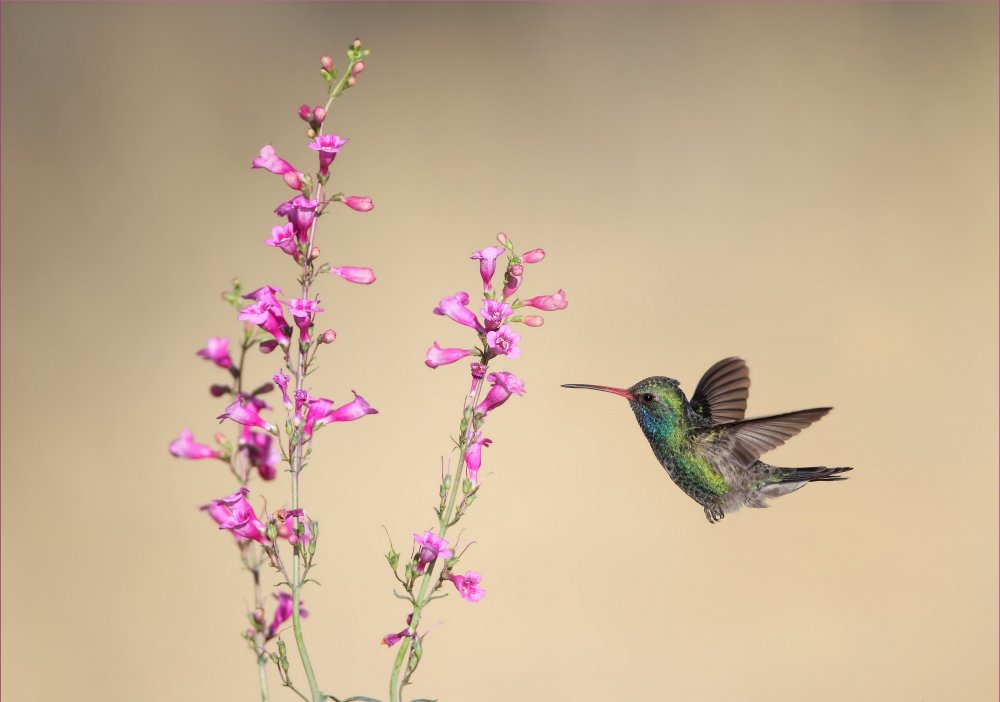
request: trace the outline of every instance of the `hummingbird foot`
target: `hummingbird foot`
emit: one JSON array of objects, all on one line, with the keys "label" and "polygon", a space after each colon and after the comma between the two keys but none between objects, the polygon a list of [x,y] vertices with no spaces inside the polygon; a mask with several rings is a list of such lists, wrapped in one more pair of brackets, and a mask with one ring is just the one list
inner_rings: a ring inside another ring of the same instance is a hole
[{"label": "hummingbird foot", "polygon": [[713,524],[724,519],[725,514],[721,506],[715,505],[713,506],[705,506],[704,509],[705,515],[709,522]]}]

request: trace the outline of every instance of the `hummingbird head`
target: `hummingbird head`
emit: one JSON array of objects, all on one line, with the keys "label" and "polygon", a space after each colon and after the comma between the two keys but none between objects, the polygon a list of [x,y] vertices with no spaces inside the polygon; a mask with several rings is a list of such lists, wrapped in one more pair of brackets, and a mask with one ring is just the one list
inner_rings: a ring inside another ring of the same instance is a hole
[{"label": "hummingbird head", "polygon": [[672,433],[685,416],[686,399],[677,380],[662,376],[654,376],[640,381],[627,389],[607,386],[580,384],[566,384],[561,387],[598,390],[619,395],[627,399],[644,433],[649,440],[662,440]]}]

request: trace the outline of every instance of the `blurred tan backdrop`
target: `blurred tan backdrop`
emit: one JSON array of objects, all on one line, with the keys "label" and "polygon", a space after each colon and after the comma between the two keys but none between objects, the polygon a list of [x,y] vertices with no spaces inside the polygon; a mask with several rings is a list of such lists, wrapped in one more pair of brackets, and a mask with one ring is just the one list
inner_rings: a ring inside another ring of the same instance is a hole
[{"label": "blurred tan backdrop", "polygon": [[[336,106],[329,121],[351,141],[334,166],[335,186],[377,201],[369,216],[337,210],[321,229],[321,247],[335,263],[373,266],[380,279],[369,289],[325,279],[319,289],[339,335],[312,388],[341,401],[356,387],[382,414],[324,431],[304,483],[307,508],[324,524],[319,588],[307,590],[307,634],[322,686],[337,694],[384,695],[392,655],[378,639],[401,628],[404,604],[392,597],[383,524],[399,546],[431,523],[437,472],[468,381],[462,366],[429,371],[421,362],[430,342],[466,343],[459,327],[429,312],[439,299],[480,280],[469,254],[506,230],[522,250],[542,245],[550,258],[529,270],[525,291],[569,293],[570,307],[524,335],[524,357],[511,364],[529,390],[494,415],[485,460],[490,482],[464,525],[477,544],[464,563],[483,573],[488,597],[475,606],[450,597],[426,616],[435,629],[411,695],[454,700],[994,700],[997,695],[997,10],[989,5],[652,5],[3,4],[3,697],[10,700],[255,700],[254,662],[239,638],[250,591],[231,544],[194,506],[234,489],[222,465],[174,460],[165,447],[186,426],[207,440],[223,404],[206,393],[219,374],[193,354],[209,335],[233,335],[239,326],[217,295],[232,277],[293,288],[288,264],[263,242],[288,191],[276,177],[249,170],[250,159],[269,141],[294,164],[311,163],[295,108],[322,98],[317,59],[360,35],[373,51],[359,87]],[[763,511],[743,511],[712,527],[656,464],[623,401],[561,390],[563,382],[626,384],[655,373],[677,377],[689,393],[709,364],[731,353],[746,357],[752,369],[751,415],[829,404],[837,411],[771,456],[783,465],[854,465],[850,482],[811,486]],[[273,359],[251,359],[261,380],[276,371]],[[273,505],[286,499],[283,484],[264,490]],[[272,676],[273,699],[291,699]]]}]

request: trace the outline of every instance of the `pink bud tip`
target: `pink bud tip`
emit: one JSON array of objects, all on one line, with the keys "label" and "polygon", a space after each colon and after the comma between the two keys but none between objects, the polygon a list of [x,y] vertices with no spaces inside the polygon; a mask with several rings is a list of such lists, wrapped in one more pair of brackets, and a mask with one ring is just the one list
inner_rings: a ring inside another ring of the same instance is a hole
[{"label": "pink bud tip", "polygon": [[545,250],[538,248],[525,253],[521,256],[522,262],[530,264],[540,262],[545,258]]},{"label": "pink bud tip", "polygon": [[361,73],[365,69],[365,65],[363,61],[359,61],[355,63],[352,69],[352,75],[357,75]]},{"label": "pink bud tip", "polygon": [[318,259],[321,254],[320,247],[313,247],[310,253],[310,260],[314,260]]},{"label": "pink bud tip", "polygon": [[361,42],[360,38],[355,38],[352,43],[352,47],[355,49],[359,49],[361,46]]},{"label": "pink bud tip", "polygon": [[504,245],[507,243],[508,239],[507,235],[505,233],[501,232],[502,233],[498,233],[496,238],[498,242],[502,245]]},{"label": "pink bud tip", "polygon": [[293,170],[282,174],[282,176],[286,184],[291,188],[295,190],[302,190],[303,186],[299,172]]},{"label": "pink bud tip", "polygon": [[337,336],[335,331],[332,329],[328,329],[321,334],[320,339],[321,343],[329,344],[335,341]]},{"label": "pink bud tip", "polygon": [[317,124],[321,124],[324,122],[326,115],[326,110],[320,106],[316,106],[313,111],[313,119]]},{"label": "pink bud tip", "polygon": [[529,327],[541,327],[544,323],[544,318],[540,316],[527,316],[522,319],[522,322]]},{"label": "pink bud tip", "polygon": [[288,536],[288,540],[289,544],[293,545],[293,546],[297,544],[299,540],[297,535],[296,534],[292,534]]},{"label": "pink bud tip", "polygon": [[302,104],[298,110],[298,114],[303,121],[310,122],[313,116],[313,112],[309,106],[310,105]]},{"label": "pink bud tip", "polygon": [[334,63],[333,58],[328,55],[323,55],[321,58],[321,67],[328,71],[332,71],[334,67]]},{"label": "pink bud tip", "polygon": [[343,203],[352,209],[361,212],[366,212],[370,211],[375,207],[371,198],[354,196],[350,196],[343,199]]},{"label": "pink bud tip", "polygon": [[515,276],[523,276],[524,270],[523,266],[519,264],[516,264],[510,267],[510,273]]},{"label": "pink bud tip", "polygon": [[353,75],[348,78],[347,82],[346,82],[348,87],[354,87],[356,84],[356,79]]},{"label": "pink bud tip", "polygon": [[217,432],[213,437],[215,441],[221,445],[227,440],[225,435],[221,432]]}]

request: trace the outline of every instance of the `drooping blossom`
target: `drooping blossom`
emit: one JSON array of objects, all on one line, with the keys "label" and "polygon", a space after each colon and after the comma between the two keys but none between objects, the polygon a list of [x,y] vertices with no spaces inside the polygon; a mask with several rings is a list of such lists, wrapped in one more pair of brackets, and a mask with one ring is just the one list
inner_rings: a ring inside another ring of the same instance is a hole
[{"label": "drooping blossom", "polygon": [[505,286],[502,293],[504,299],[510,298],[519,288],[523,280],[523,276],[524,270],[523,266],[519,264],[515,264],[508,269],[507,276],[505,282]]},{"label": "drooping blossom", "polygon": [[470,602],[478,602],[485,596],[486,592],[480,587],[481,577],[479,573],[472,571],[468,571],[463,575],[459,575],[453,574],[446,577],[453,583],[461,597]]},{"label": "drooping blossom", "polygon": [[374,282],[376,278],[372,269],[364,267],[358,267],[344,266],[342,267],[331,267],[330,272],[350,282],[360,284],[370,284]]},{"label": "drooping blossom", "polygon": [[300,195],[280,205],[274,211],[279,216],[285,216],[294,227],[300,243],[307,243],[309,239],[309,231],[315,219],[316,211],[320,204],[318,200],[312,200]]},{"label": "drooping blossom", "polygon": [[312,435],[316,422],[327,414],[333,406],[333,400],[322,398],[310,398],[306,392],[301,390],[296,392],[296,413],[298,413],[304,405],[308,407],[305,418],[303,430],[307,437]]},{"label": "drooping blossom", "polygon": [[179,438],[170,443],[169,448],[169,452],[176,457],[196,460],[210,458],[217,458],[220,456],[219,452],[206,445],[200,444],[194,441],[193,433],[185,428],[181,433]]},{"label": "drooping blossom", "polygon": [[530,327],[541,327],[544,323],[544,318],[540,316],[534,315],[530,315],[522,318],[521,322]]},{"label": "drooping blossom", "polygon": [[497,330],[503,325],[505,321],[514,311],[512,307],[503,301],[487,299],[484,303],[481,313],[484,325],[486,330]]},{"label": "drooping blossom", "polygon": [[299,253],[295,227],[292,222],[287,222],[285,225],[273,227],[271,231],[271,239],[265,240],[265,244],[278,248],[286,253],[290,255],[295,256]]},{"label": "drooping blossom", "polygon": [[253,300],[256,302],[263,302],[276,307],[280,307],[280,303],[277,297],[283,290],[269,285],[264,285],[243,295],[243,299]]},{"label": "drooping blossom", "polygon": [[286,348],[290,341],[288,335],[290,329],[280,307],[264,302],[258,302],[240,310],[238,320],[252,322],[272,335],[277,343]]},{"label": "drooping blossom", "polygon": [[[206,513],[222,528],[222,524],[230,522],[232,514],[230,509],[217,501],[213,501],[198,508]],[[247,541],[246,537],[240,536],[238,533],[230,531],[237,542],[241,544]]]},{"label": "drooping blossom", "polygon": [[[273,619],[267,630],[266,640],[269,640],[277,635],[279,629],[283,623],[290,619],[293,615],[294,602],[291,594],[282,591],[274,594],[274,597],[278,600]],[[300,606],[299,613],[301,617],[308,617],[308,612],[300,607],[304,602],[300,600]]]},{"label": "drooping blossom", "polygon": [[230,496],[213,501],[208,509],[210,514],[219,524],[221,529],[231,530],[237,536],[263,543],[267,542],[264,526],[245,497],[249,492],[246,487],[242,487]]},{"label": "drooping blossom", "polygon": [[283,403],[286,408],[291,409],[292,403],[288,394],[288,385],[290,378],[283,370],[279,370],[279,372],[273,376],[273,380],[281,390],[282,394]]},{"label": "drooping blossom", "polygon": [[562,289],[551,295],[536,296],[522,302],[522,305],[532,307],[545,311],[555,311],[564,309],[569,305],[564,291]]},{"label": "drooping blossom", "polygon": [[446,297],[440,301],[438,306],[433,309],[434,314],[446,316],[459,323],[474,329],[478,332],[485,331],[474,313],[466,307],[469,301],[469,296],[466,292],[460,291],[454,295]]},{"label": "drooping blossom", "polygon": [[321,135],[316,137],[314,142],[309,144],[309,148],[318,152],[321,175],[327,175],[329,171],[329,166],[335,159],[340,149],[348,140],[335,135]]},{"label": "drooping blossom", "polygon": [[355,211],[364,212],[371,211],[374,207],[372,199],[367,197],[351,196],[343,198],[343,203]]},{"label": "drooping blossom", "polygon": [[309,343],[311,340],[309,332],[315,314],[324,311],[318,304],[315,299],[307,299],[291,298],[288,303],[289,310],[300,332],[300,340],[305,343]]},{"label": "drooping blossom", "polygon": [[247,460],[251,467],[256,468],[261,478],[267,481],[273,480],[276,476],[277,466],[281,459],[280,452],[275,443],[274,438],[271,434],[252,431],[249,426],[244,426],[240,439],[240,445],[246,450]]},{"label": "drooping blossom", "polygon": [[476,260],[480,260],[480,272],[483,283],[484,292],[488,292],[492,291],[492,279],[495,273],[497,263],[495,260],[507,250],[501,247],[490,246],[474,253],[470,258]]},{"label": "drooping blossom", "polygon": [[229,339],[224,337],[210,337],[206,343],[206,347],[196,352],[198,356],[211,361],[220,367],[229,370],[233,369],[233,363],[228,350]]},{"label": "drooping blossom", "polygon": [[545,256],[545,251],[540,248],[536,248],[521,255],[520,258],[523,263],[531,264],[539,262],[543,260]]},{"label": "drooping blossom", "polygon": [[447,540],[439,536],[428,530],[422,535],[414,534],[414,541],[420,547],[416,556],[417,562],[415,568],[418,573],[423,573],[425,568],[428,564],[432,563],[439,557],[446,559],[453,557],[453,552],[448,546]]},{"label": "drooping blossom", "polygon": [[252,168],[263,168],[272,173],[282,175],[297,170],[286,161],[278,157],[272,145],[268,144],[261,148],[259,157],[253,159]]},{"label": "drooping blossom", "polygon": [[398,632],[385,635],[382,639],[381,643],[389,647],[392,647],[402,639],[413,635],[414,632],[407,628]]},{"label": "drooping blossom", "polygon": [[480,432],[476,432],[472,441],[467,448],[464,455],[466,465],[469,479],[474,485],[478,484],[478,472],[481,466],[482,460],[482,449],[489,446],[492,442],[489,438],[482,437]]},{"label": "drooping blossom", "polygon": [[276,430],[275,425],[266,421],[260,417],[257,405],[249,401],[244,396],[229,405],[222,414],[217,417],[221,422],[226,419],[230,419],[242,425],[260,428],[273,434]]},{"label": "drooping blossom", "polygon": [[448,348],[441,348],[436,340],[426,353],[425,365],[433,369],[443,365],[453,363],[474,353],[471,349]]},{"label": "drooping blossom", "polygon": [[516,345],[520,339],[520,335],[513,331],[509,325],[503,325],[497,330],[487,332],[486,338],[487,344],[492,351],[498,355],[504,355],[511,359],[516,359],[521,353],[521,349]]},{"label": "drooping blossom", "polygon": [[486,397],[474,410],[479,413],[486,414],[506,402],[512,394],[524,395],[524,383],[512,373],[503,371],[491,373],[486,378],[493,384]]},{"label": "drooping blossom", "polygon": [[364,398],[352,390],[355,397],[353,401],[336,408],[332,408],[333,401],[323,398],[308,400],[309,408],[304,427],[304,431],[307,436],[311,436],[314,431],[327,424],[335,422],[353,421],[369,414],[375,414],[379,412],[371,407]]}]

